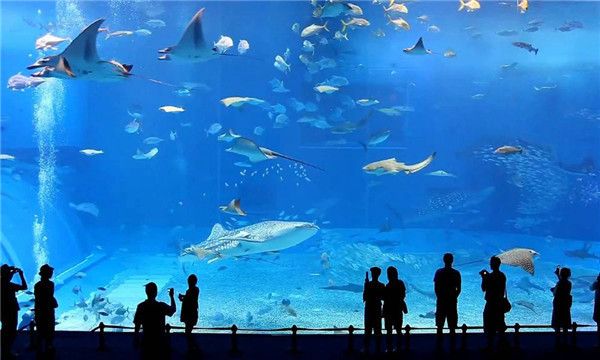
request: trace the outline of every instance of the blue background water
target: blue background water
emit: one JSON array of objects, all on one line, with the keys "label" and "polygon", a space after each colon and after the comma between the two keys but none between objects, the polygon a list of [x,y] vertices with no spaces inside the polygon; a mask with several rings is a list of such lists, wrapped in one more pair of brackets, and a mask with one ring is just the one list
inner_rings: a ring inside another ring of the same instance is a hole
[{"label": "blue background water", "polygon": [[[338,66],[309,75],[299,59],[303,39],[290,28],[323,22],[313,17],[310,2],[57,2],[2,2],[1,79],[3,83],[40,57],[32,44],[49,29],[57,36],[74,37],[91,21],[102,17],[111,31],[150,28],[152,35],[104,39],[104,32],[98,36],[99,57],[133,65],[134,76],[116,83],[59,80],[22,92],[2,90],[2,152],[16,156],[16,161],[2,161],[2,257],[23,266],[30,276],[46,258],[62,273],[92,254],[103,259],[87,271],[87,278],[64,281],[61,310],[69,311],[74,281],[83,287],[85,298],[100,285],[124,286],[128,278],[153,272],[147,268],[162,266],[169,275],[160,287],[175,285],[183,291],[185,272],[199,271],[206,305],[205,323],[218,324],[236,320],[263,327],[281,323],[264,317],[283,298],[290,298],[299,316],[281,320],[282,325],[301,321],[308,326],[359,323],[360,294],[329,292],[318,289],[331,284],[361,283],[364,270],[373,265],[396,264],[415,288],[413,302],[431,288],[431,277],[444,251],[457,251],[457,264],[485,258],[512,247],[531,247],[542,254],[533,281],[546,290],[552,282],[555,264],[571,265],[585,286],[598,271],[599,259],[568,258],[563,252],[592,242],[591,253],[598,255],[600,196],[597,165],[600,140],[600,51],[599,32],[600,4],[593,2],[530,2],[530,11],[521,15],[512,3],[482,2],[482,9],[474,13],[456,12],[456,2],[409,2],[410,31],[393,31],[379,5],[359,1],[371,26],[348,31],[350,41],[335,41],[332,34],[341,28],[338,19],[329,19],[328,45],[319,44],[320,36],[308,38],[317,47],[313,59],[333,58]],[[235,227],[268,219],[314,221],[323,229],[317,236],[273,259],[230,261],[208,265],[176,258],[183,246],[203,241],[216,221]],[[176,43],[189,19],[201,7],[206,7],[203,24],[206,41],[217,41],[221,34],[233,37],[235,46],[240,38],[249,40],[250,49],[246,56],[225,56],[199,65],[157,61],[157,50]],[[299,168],[284,159],[259,163],[246,170],[233,164],[246,158],[223,151],[228,146],[206,131],[215,121],[251,139],[264,146],[326,169]],[[317,104],[317,113],[333,124],[364,119],[373,109],[405,105],[415,109],[394,118],[374,110],[364,126],[343,136],[296,121],[308,113],[294,111],[289,98]],[[393,157],[408,163],[417,163],[435,150],[438,156],[428,168],[416,174],[375,177],[361,171],[366,163]],[[225,108],[218,100],[231,96],[250,96],[285,105],[290,121],[284,128],[274,128],[266,110],[259,107]],[[462,275],[474,274],[462,301],[467,322],[477,322],[482,298],[477,288],[479,264]],[[314,85],[333,75],[345,76],[350,84],[334,94],[315,96]],[[142,141],[150,135],[164,139],[155,158],[144,162],[131,159],[137,149],[150,150]],[[240,198],[249,216],[238,220],[217,210],[233,198]],[[385,128],[391,130],[390,139],[365,151],[359,143]],[[401,51],[422,36],[431,56],[408,56]],[[69,208],[68,203],[93,202],[101,209],[98,218]],[[273,67],[273,58],[284,53],[289,47],[291,71],[285,75]],[[547,321],[550,308],[549,290],[533,311],[539,322]],[[122,129],[132,120],[128,108],[142,113],[140,133],[130,135]],[[522,145],[524,153],[506,157],[492,154],[496,146]],[[173,91],[185,81],[205,84],[187,97]],[[590,322],[591,305],[583,290],[579,321]],[[348,106],[348,99],[379,99],[376,107]],[[236,299],[249,296],[262,299],[248,309],[236,307]],[[537,55],[510,45],[514,41],[526,41],[540,49]],[[282,79],[290,93],[272,93],[269,80]],[[165,104],[185,107],[184,114],[166,114],[157,109]],[[565,33],[556,29],[568,21],[580,21],[584,26]],[[86,148],[103,149],[104,155],[86,158],[77,151]],[[534,18],[544,20],[538,32],[523,32]],[[55,181],[40,180],[39,169],[53,169]],[[72,320],[76,315],[61,321],[67,329],[90,325]],[[144,23],[154,17],[165,21],[166,28],[151,28]],[[432,321],[416,316],[432,309],[430,303],[415,313],[411,323]],[[433,170],[445,170],[457,177],[426,176]],[[331,259],[331,270],[320,267],[323,252]],[[516,29],[518,36],[499,36],[498,31]],[[515,282],[528,274],[513,268]],[[454,59],[440,55],[449,48],[457,53]],[[252,133],[256,125],[266,129],[260,137]],[[431,24],[440,27],[440,33],[426,31]],[[502,70],[501,65],[517,63],[513,70]],[[422,14],[430,16],[426,24],[416,20]],[[169,131],[177,131],[177,140],[169,140]],[[536,92],[535,86],[557,87]],[[151,83],[150,78],[177,86]],[[373,35],[380,27],[386,37]]]}]

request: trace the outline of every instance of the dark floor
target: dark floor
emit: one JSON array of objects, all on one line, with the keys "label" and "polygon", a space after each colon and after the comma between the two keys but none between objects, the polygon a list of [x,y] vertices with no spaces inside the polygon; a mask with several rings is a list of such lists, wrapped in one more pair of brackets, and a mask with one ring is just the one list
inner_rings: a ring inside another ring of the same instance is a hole
[{"label": "dark floor", "polygon": [[[516,346],[514,334],[507,334],[508,348],[497,347],[491,350],[485,350],[486,342],[482,334],[469,334],[464,338],[457,334],[455,349],[451,348],[448,337],[441,348],[437,348],[435,336],[430,334],[411,334],[408,350],[404,345],[400,352],[388,354],[384,353],[367,356],[361,353],[362,343],[362,335],[355,335],[353,351],[348,351],[348,335],[299,335],[297,339],[297,351],[292,351],[292,337],[288,335],[238,335],[238,344],[239,352],[233,354],[230,350],[232,344],[230,335],[205,334],[197,335],[196,339],[203,353],[188,355],[186,341],[182,334],[171,334],[171,359],[217,359],[228,358],[251,359],[352,359],[375,358],[430,359],[438,358],[475,359],[500,358],[509,360],[520,359],[546,359],[559,358],[572,360],[591,359],[600,359],[597,334],[593,332],[579,332],[574,345],[570,337],[569,345],[556,347],[554,333],[522,333],[519,337],[519,347]],[[55,356],[37,356],[58,359],[126,359],[131,360],[140,358],[140,354],[133,346],[133,337],[131,333],[106,333],[106,350],[98,351],[99,340],[98,333],[76,332],[59,332],[55,341]],[[26,333],[22,333],[15,347],[20,359],[31,359],[36,358],[36,352],[27,349],[29,340]]]}]

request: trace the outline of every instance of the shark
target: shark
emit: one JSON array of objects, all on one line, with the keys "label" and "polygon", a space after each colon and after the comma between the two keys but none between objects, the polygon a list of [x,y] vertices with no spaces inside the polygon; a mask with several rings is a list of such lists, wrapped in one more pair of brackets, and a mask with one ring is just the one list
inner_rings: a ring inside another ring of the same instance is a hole
[{"label": "shark", "polygon": [[356,284],[352,283],[349,283],[345,285],[330,285],[325,287],[321,287],[321,289],[327,290],[340,291],[346,291],[356,293],[362,293],[363,291],[363,286],[361,285]]},{"label": "shark", "polygon": [[42,69],[31,76],[35,77],[51,77],[67,79],[84,79],[100,81],[112,81],[126,78],[131,75],[132,65],[124,64],[114,60],[101,60],[98,54],[96,43],[99,28],[105,19],[98,19],[86,27],[67,47],[64,51],[57,55],[47,56],[39,59],[34,63],[28,66],[27,69]]},{"label": "shark", "polygon": [[313,223],[285,221],[264,221],[244,227],[232,230],[225,230],[221,224],[215,224],[210,234],[206,240],[196,245],[192,245],[184,249],[181,255],[194,255],[203,260],[205,259],[209,263],[228,258],[236,258],[255,254],[279,251],[295,246],[310,238],[318,232],[319,227]]},{"label": "shark", "polygon": [[246,156],[250,162],[254,163],[278,158],[282,158],[288,160],[320,170],[324,170],[319,167],[305,162],[274,151],[264,147],[261,147],[251,140],[244,137],[239,136],[231,140],[232,146],[226,149],[227,152],[235,153],[241,155]]},{"label": "shark", "polygon": [[181,38],[177,44],[160,50],[159,60],[169,60],[176,59],[180,61],[195,63],[204,62],[218,58],[219,54],[210,43],[205,40],[202,25],[202,20],[205,9],[201,8],[192,18],[185,29]]},{"label": "shark", "polygon": [[592,244],[590,243],[586,243],[581,247],[583,248],[572,250],[565,250],[564,253],[566,256],[581,259],[581,260],[588,259],[600,259],[600,255],[597,255],[590,252],[590,251]]},{"label": "shark", "polygon": [[370,163],[363,167],[363,171],[369,174],[373,174],[378,176],[386,174],[396,174],[400,172],[404,172],[406,174],[410,174],[415,173],[421,170],[430,164],[436,156],[436,152],[433,152],[432,154],[422,161],[418,163],[410,165],[406,164],[403,162],[399,162],[394,158],[387,159]]}]

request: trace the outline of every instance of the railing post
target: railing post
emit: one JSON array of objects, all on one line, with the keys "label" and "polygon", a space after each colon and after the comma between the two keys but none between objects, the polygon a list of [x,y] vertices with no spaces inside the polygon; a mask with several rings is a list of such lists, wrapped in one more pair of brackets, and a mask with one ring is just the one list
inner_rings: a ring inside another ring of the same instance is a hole
[{"label": "railing post", "polygon": [[166,343],[166,348],[170,353],[171,345],[171,336],[170,336],[172,328],[170,324],[168,322],[165,327]]},{"label": "railing post", "polygon": [[514,327],[515,335],[515,347],[519,348],[520,346],[520,330],[521,326],[519,323],[515,323]]},{"label": "railing post", "polygon": [[238,354],[239,352],[238,346],[237,335],[238,328],[235,324],[231,326],[231,348],[230,353],[233,354]]},{"label": "railing post", "polygon": [[408,350],[410,347],[410,332],[412,328],[411,327],[408,323],[405,327],[405,348]]},{"label": "railing post", "polygon": [[463,350],[466,346],[466,342],[468,326],[467,326],[464,322],[460,328],[461,330],[461,348],[463,348]]},{"label": "railing post", "polygon": [[577,340],[577,332],[578,324],[575,322],[573,322],[572,325],[572,342],[573,346],[576,346]]},{"label": "railing post", "polygon": [[295,325],[294,324],[291,328],[292,333],[291,342],[292,340],[291,351],[292,353],[296,353],[298,352],[297,341],[297,335],[298,327]]},{"label": "railing post", "polygon": [[106,349],[105,336],[105,324],[102,322],[100,322],[99,327],[99,345],[98,349],[99,351],[103,351]]},{"label": "railing post", "polygon": [[36,345],[36,336],[35,327],[35,323],[33,320],[29,323],[28,328],[29,326],[29,349],[35,349]]},{"label": "railing post", "polygon": [[354,349],[354,336],[353,336],[355,329],[352,324],[348,328],[348,344],[347,353],[353,353]]}]

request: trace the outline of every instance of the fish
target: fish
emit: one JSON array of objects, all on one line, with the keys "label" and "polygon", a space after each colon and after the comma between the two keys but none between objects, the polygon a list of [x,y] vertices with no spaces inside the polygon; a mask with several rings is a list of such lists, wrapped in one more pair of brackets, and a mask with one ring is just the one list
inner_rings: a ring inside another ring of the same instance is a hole
[{"label": "fish", "polygon": [[284,73],[291,71],[291,64],[287,63],[283,57],[279,55],[276,55],[273,65],[276,69]]},{"label": "fish", "polygon": [[185,110],[184,108],[176,106],[168,105],[163,106],[159,107],[159,110],[164,112],[167,113],[177,113],[184,112]]},{"label": "fish", "polygon": [[132,134],[138,132],[138,131],[140,127],[140,122],[136,119],[134,118],[133,120],[126,125],[125,126],[124,128],[125,132]]},{"label": "fish", "polygon": [[496,255],[500,259],[502,264],[504,264],[521,268],[530,274],[534,275],[535,270],[533,261],[535,256],[539,255],[539,253],[531,249],[523,248],[515,248]]},{"label": "fish", "polygon": [[373,162],[368,164],[363,167],[363,171],[369,174],[373,174],[378,176],[388,174],[394,175],[401,171],[407,174],[411,174],[419,171],[428,166],[432,162],[436,155],[436,152],[433,152],[432,154],[422,161],[418,163],[411,165],[407,165],[403,162],[399,162],[394,158]]},{"label": "fish", "polygon": [[522,1],[517,0],[517,8],[519,9],[521,13],[525,13],[528,9],[528,0],[520,0]]},{"label": "fish", "polygon": [[27,67],[28,70],[37,69],[41,68],[41,70],[31,75],[35,77],[54,77],[64,79],[87,79],[99,81],[105,81],[123,79],[131,75],[132,65],[123,64],[115,60],[102,60],[98,57],[96,42],[99,28],[105,19],[98,19],[83,30],[67,47],[64,51],[57,55],[47,56],[39,59],[34,63]]},{"label": "fish", "polygon": [[524,42],[513,42],[512,44],[513,46],[527,50],[529,52],[534,52],[536,56],[537,55],[539,50],[538,48],[534,48],[532,44]]},{"label": "fish", "polygon": [[170,131],[169,137],[171,141],[175,141],[177,136],[177,133],[174,131]]},{"label": "fish", "polygon": [[7,84],[7,88],[16,91],[23,91],[28,88],[34,88],[44,83],[46,80],[38,77],[28,76],[23,76],[20,72],[15,75],[11,76],[8,80]]},{"label": "fish", "polygon": [[236,139],[237,138],[241,137],[241,136],[235,133],[234,133],[232,129],[229,129],[228,131],[218,136],[218,140],[221,141],[230,142]]},{"label": "fish", "polygon": [[253,165],[245,162],[235,162],[234,165],[240,167],[247,168],[251,168],[252,166]]},{"label": "fish", "polygon": [[473,12],[480,9],[481,7],[479,1],[475,0],[470,0],[466,2],[462,1],[464,0],[459,0],[459,6],[458,11],[460,11],[464,9],[468,12]]},{"label": "fish", "polygon": [[237,97],[230,97],[221,99],[220,102],[226,107],[240,107],[245,104],[254,105],[258,106],[267,105],[267,102],[261,99],[249,97],[239,97],[235,96]]},{"label": "fish", "polygon": [[404,13],[408,13],[408,9],[405,4],[401,3],[402,4],[398,4],[391,2],[391,3],[388,8],[385,8],[385,6],[383,6],[384,12],[393,12]]},{"label": "fish", "polygon": [[557,87],[557,85],[555,84],[551,85],[541,86],[533,86],[534,90],[538,91],[547,90],[556,89]]},{"label": "fish", "polygon": [[286,93],[290,91],[289,89],[285,88],[283,81],[275,78],[273,78],[273,79],[269,81],[269,83],[272,87],[272,91],[276,93]]},{"label": "fish", "polygon": [[342,76],[334,75],[333,75],[318,85],[328,85],[338,87],[350,85],[348,79]]},{"label": "fish", "polygon": [[313,17],[320,18],[333,18],[345,14],[349,12],[352,13],[351,8],[348,4],[340,2],[326,2],[324,5],[316,7],[313,12]]},{"label": "fish", "polygon": [[349,11],[347,12],[350,16],[350,14],[354,15],[359,16],[363,15],[363,11],[361,7],[357,5],[350,3],[346,3],[347,7],[348,5]]},{"label": "fish", "polygon": [[89,214],[97,218],[99,214],[99,210],[96,204],[88,202],[84,202],[79,204],[69,203],[69,207],[70,207],[78,211]]},{"label": "fish", "polygon": [[535,305],[531,302],[523,300],[517,300],[516,302],[515,300],[515,305],[517,305],[525,308],[535,313],[536,313],[535,309]]},{"label": "fish", "polygon": [[104,287],[98,287],[97,289],[101,291],[106,291],[106,288]]},{"label": "fish", "polygon": [[530,21],[527,24],[531,26],[539,26],[543,24],[543,20],[539,19],[534,19]]},{"label": "fish", "polygon": [[153,33],[150,30],[141,28],[143,29],[138,29],[134,31],[134,34],[140,36],[149,36]]},{"label": "fish", "polygon": [[427,30],[429,32],[435,33],[439,33],[441,30],[438,26],[434,25],[432,25],[428,27]]},{"label": "fish", "polygon": [[170,60],[174,59],[178,61],[193,63],[205,62],[219,57],[213,46],[205,40],[202,25],[202,20],[205,8],[201,8],[192,18],[186,27],[178,43],[174,45],[164,48],[158,51],[161,55],[157,58],[160,60]]},{"label": "fish", "polygon": [[429,21],[429,19],[428,15],[421,15],[417,17],[417,21],[418,19],[421,23],[425,23]]},{"label": "fish", "polygon": [[166,26],[166,24],[163,20],[157,19],[151,19],[147,21],[146,20],[145,24],[150,27],[155,28],[161,28]]},{"label": "fish", "polygon": [[251,140],[240,136],[231,141],[232,146],[225,151],[245,156],[246,156],[250,162],[254,163],[272,159],[281,158],[295,162],[304,165],[312,167],[316,169],[324,170],[316,166],[274,151],[267,148],[261,147],[259,146]]},{"label": "fish", "polygon": [[496,33],[497,35],[502,36],[513,36],[518,35],[518,31],[514,30],[510,29],[512,30],[503,30]]},{"label": "fish", "polygon": [[367,150],[369,146],[373,146],[384,142],[388,139],[391,133],[391,130],[384,130],[377,133],[372,134],[367,142],[368,143],[361,143],[365,151]]},{"label": "fish", "polygon": [[289,122],[289,118],[287,115],[283,114],[278,114],[275,119],[275,122],[274,127],[277,128],[281,128],[288,124]]},{"label": "fish", "polygon": [[104,152],[103,150],[89,149],[83,149],[79,151],[80,153],[85,155],[88,156],[93,156],[97,155],[104,154]]},{"label": "fish", "polygon": [[425,175],[440,177],[451,177],[456,178],[457,176],[451,173],[449,173],[443,170],[439,170],[431,172],[430,172]]},{"label": "fish", "polygon": [[64,38],[53,35],[50,32],[35,40],[35,49],[45,51],[50,49],[54,50],[58,50],[56,46],[66,41],[71,41],[71,38]]},{"label": "fish", "polygon": [[152,158],[159,152],[158,148],[155,147],[145,153],[142,153],[139,149],[135,152],[137,153],[133,155],[132,158],[136,160],[147,160]]},{"label": "fish", "polygon": [[81,287],[80,285],[76,285],[72,288],[72,292],[77,295],[78,294],[81,292]]},{"label": "fish", "polygon": [[471,96],[471,99],[478,100],[480,100],[484,98],[485,96],[485,94],[479,93],[477,94],[475,94]]},{"label": "fish", "polygon": [[210,135],[214,135],[218,133],[222,128],[222,125],[219,123],[214,123],[206,130],[206,136]]},{"label": "fish", "polygon": [[592,244],[588,242],[581,247],[583,248],[572,250],[565,250],[564,253],[566,256],[576,258],[583,260],[588,259],[600,259],[600,255],[597,255],[590,252],[590,251]]},{"label": "fish", "polygon": [[314,54],[315,50],[315,47],[313,43],[312,43],[308,40],[304,40],[303,43],[302,50],[305,52],[309,52]]},{"label": "fish", "polygon": [[419,316],[420,318],[433,319],[435,318],[435,311],[430,311],[424,314],[419,314]]},{"label": "fish", "polygon": [[372,33],[377,37],[385,37],[385,32],[380,28],[379,28]]},{"label": "fish", "polygon": [[379,101],[375,99],[358,99],[360,100],[356,100],[356,104],[357,104],[364,107],[375,105],[379,104]]},{"label": "fish", "polygon": [[343,33],[347,31],[347,29],[353,29],[359,27],[366,27],[370,25],[370,23],[367,19],[354,17],[349,20],[349,21],[345,22],[342,20],[340,20],[342,27],[341,32]]},{"label": "fish", "polygon": [[181,255],[194,255],[203,260],[207,259],[208,263],[224,259],[283,250],[297,245],[314,236],[320,228],[313,223],[284,221],[264,221],[240,228],[231,230],[226,230],[218,223],[214,225],[210,234],[206,240],[198,244],[185,248]]},{"label": "fish", "polygon": [[323,93],[330,94],[339,90],[339,88],[334,86],[326,85],[318,85],[313,88],[313,89],[319,93]]},{"label": "fish", "polygon": [[120,31],[115,31],[107,34],[105,38],[107,40],[110,38],[118,37],[122,37],[129,36],[133,35],[135,33],[133,31],[125,30],[118,30]]},{"label": "fish", "polygon": [[299,23],[296,23],[292,24],[291,30],[296,33],[299,33],[300,31],[300,25]]},{"label": "fish", "polygon": [[303,38],[311,36],[317,35],[323,30],[329,32],[329,30],[327,27],[327,22],[326,22],[322,25],[320,25],[312,24],[304,28],[301,32],[301,37]]},{"label": "fish", "polygon": [[325,287],[321,287],[321,289],[327,290],[338,291],[346,291],[354,293],[362,293],[364,289],[362,285],[351,283],[349,283],[345,285],[330,285]]},{"label": "fish", "polygon": [[239,54],[244,54],[250,49],[250,45],[248,41],[246,40],[240,40],[237,48]]},{"label": "fish", "polygon": [[108,316],[109,314],[108,312],[104,311],[98,311],[98,314],[102,316]]},{"label": "fish", "polygon": [[538,26],[531,26],[527,28],[522,31],[529,32],[536,32],[540,29],[539,28]]},{"label": "fish", "polygon": [[499,68],[504,71],[511,70],[515,69],[518,64],[517,62],[513,62],[513,63],[508,64],[504,64]]},{"label": "fish", "polygon": [[535,289],[537,290],[544,291],[545,289],[538,285],[532,282],[531,283],[530,277],[526,276],[524,276],[517,282],[516,286],[520,289],[526,292],[530,295],[531,293],[531,289]]},{"label": "fish", "polygon": [[241,209],[241,206],[240,199],[234,199],[227,205],[223,206],[219,206],[219,208],[222,212],[234,215],[245,216],[247,216],[247,213]]},{"label": "fish", "polygon": [[443,56],[447,58],[451,58],[456,57],[456,53],[453,50],[450,49],[446,50],[443,54]]},{"label": "fish", "polygon": [[347,33],[342,33],[343,32],[339,31],[340,30],[336,31],[334,35],[334,39],[339,41],[344,40],[348,41],[349,40],[348,35]]},{"label": "fish", "polygon": [[164,139],[157,137],[148,137],[143,140],[143,142],[144,144],[149,145],[153,145],[158,144],[164,141]]},{"label": "fish", "polygon": [[233,47],[233,41],[231,37],[227,36],[221,35],[219,40],[218,41],[214,43],[213,51],[217,52],[219,54],[224,54],[229,48]]},{"label": "fish", "polygon": [[523,148],[509,145],[505,145],[497,148],[494,151],[495,154],[520,154],[523,152]]},{"label": "fish", "polygon": [[422,37],[420,37],[416,43],[411,47],[403,49],[404,53],[412,55],[425,55],[430,54],[433,52],[430,50],[425,48],[424,46]]}]

